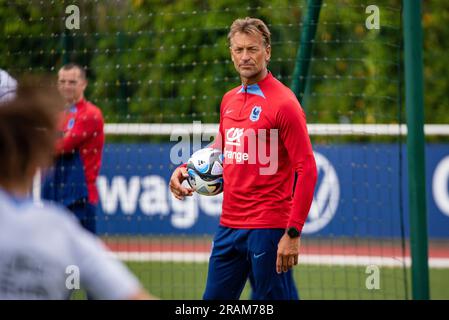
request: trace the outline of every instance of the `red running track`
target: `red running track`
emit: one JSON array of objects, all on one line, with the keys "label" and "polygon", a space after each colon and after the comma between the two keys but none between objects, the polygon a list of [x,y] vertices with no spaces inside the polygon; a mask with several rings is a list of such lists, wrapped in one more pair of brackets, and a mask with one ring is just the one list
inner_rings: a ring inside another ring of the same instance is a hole
[{"label": "red running track", "polygon": [[[374,244],[364,245],[336,245],[328,244],[306,244],[301,246],[301,253],[311,255],[340,255],[363,256],[384,256],[388,257],[395,256],[402,256],[402,248],[397,245],[378,245]],[[183,244],[175,243],[152,243],[144,242],[140,243],[130,242],[131,243],[112,241],[106,241],[108,247],[115,252],[210,252],[210,243],[187,243]],[[434,258],[449,258],[449,248],[441,246],[429,246],[429,257]],[[405,256],[411,256],[407,247]]]}]

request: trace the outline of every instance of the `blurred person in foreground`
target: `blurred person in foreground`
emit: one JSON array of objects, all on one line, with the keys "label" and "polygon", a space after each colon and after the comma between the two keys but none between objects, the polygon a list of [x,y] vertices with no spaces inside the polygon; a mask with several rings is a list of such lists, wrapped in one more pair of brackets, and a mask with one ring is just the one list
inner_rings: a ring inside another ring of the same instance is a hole
[{"label": "blurred person in foreground", "polygon": [[19,87],[16,97],[0,107],[0,186],[0,299],[67,299],[80,284],[91,297],[98,299],[146,299],[153,298],[143,288],[134,275],[119,261],[115,259],[100,240],[81,227],[73,215],[64,208],[46,202],[41,206],[35,205],[28,195],[31,188],[34,176],[38,168],[50,165],[57,136],[57,116],[63,105],[56,91],[39,79]]}]

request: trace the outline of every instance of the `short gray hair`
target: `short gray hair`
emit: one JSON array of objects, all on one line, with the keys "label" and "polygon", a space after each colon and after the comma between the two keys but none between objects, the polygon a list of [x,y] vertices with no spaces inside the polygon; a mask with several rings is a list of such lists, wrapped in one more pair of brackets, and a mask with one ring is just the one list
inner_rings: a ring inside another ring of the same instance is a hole
[{"label": "short gray hair", "polygon": [[254,34],[259,34],[262,36],[265,46],[267,47],[271,45],[271,34],[268,28],[265,23],[261,20],[256,18],[247,17],[243,19],[240,18],[235,20],[232,24],[229,31],[228,36],[228,40],[229,46],[232,37],[237,33]]}]

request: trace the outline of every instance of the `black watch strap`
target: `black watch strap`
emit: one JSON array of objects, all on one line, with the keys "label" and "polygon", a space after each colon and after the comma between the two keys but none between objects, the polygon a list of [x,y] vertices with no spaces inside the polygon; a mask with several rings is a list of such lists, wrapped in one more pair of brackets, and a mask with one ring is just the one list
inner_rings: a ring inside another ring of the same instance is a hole
[{"label": "black watch strap", "polygon": [[301,233],[300,232],[297,228],[293,227],[290,227],[287,229],[287,233],[290,238],[297,238],[299,237]]}]

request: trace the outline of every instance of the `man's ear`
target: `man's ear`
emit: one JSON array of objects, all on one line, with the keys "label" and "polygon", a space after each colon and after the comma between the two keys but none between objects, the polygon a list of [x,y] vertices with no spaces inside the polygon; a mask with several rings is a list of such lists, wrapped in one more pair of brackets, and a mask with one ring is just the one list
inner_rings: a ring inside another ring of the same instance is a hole
[{"label": "man's ear", "polygon": [[269,45],[265,48],[267,57],[266,62],[268,63],[270,61],[271,57],[271,45],[270,47]]}]

